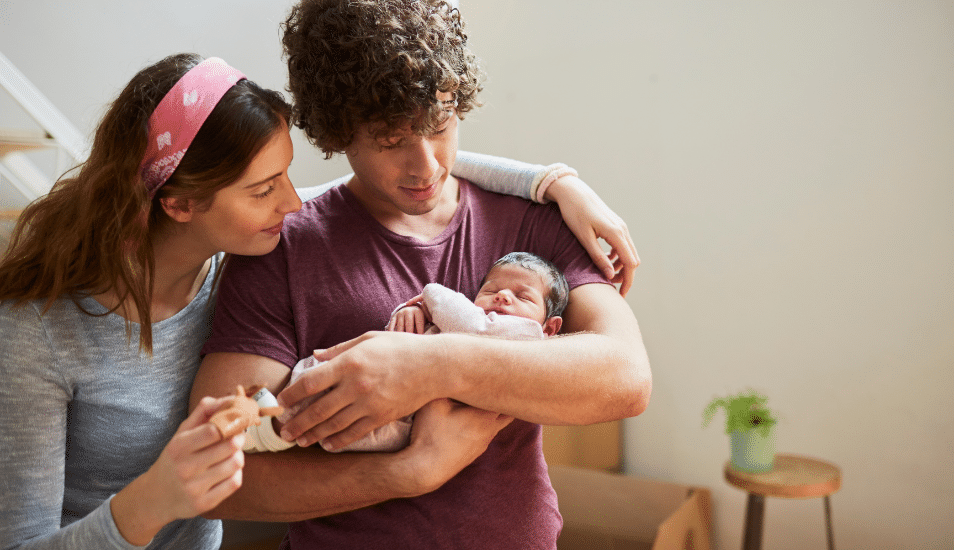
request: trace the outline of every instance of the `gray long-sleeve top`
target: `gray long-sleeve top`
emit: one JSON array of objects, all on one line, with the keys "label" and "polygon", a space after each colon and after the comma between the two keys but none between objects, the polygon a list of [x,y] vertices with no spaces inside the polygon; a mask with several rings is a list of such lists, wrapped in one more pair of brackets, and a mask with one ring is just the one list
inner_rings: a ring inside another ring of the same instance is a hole
[{"label": "gray long-sleeve top", "polygon": [[[0,444],[3,448],[0,475],[0,549],[135,549],[119,534],[110,511],[109,498],[151,467],[188,412],[189,391],[200,360],[199,351],[208,335],[211,316],[212,280],[220,262],[216,259],[197,297],[176,315],[153,325],[154,346],[152,359],[138,351],[138,325],[127,340],[124,319],[117,315],[92,316],[82,312],[69,298],[59,299],[47,313],[41,315],[43,303],[31,303],[17,309],[5,302],[0,309]],[[217,549],[221,539],[221,523],[200,518],[172,522],[159,532],[147,548]],[[104,313],[106,309],[90,297],[79,304],[92,313]]]}]

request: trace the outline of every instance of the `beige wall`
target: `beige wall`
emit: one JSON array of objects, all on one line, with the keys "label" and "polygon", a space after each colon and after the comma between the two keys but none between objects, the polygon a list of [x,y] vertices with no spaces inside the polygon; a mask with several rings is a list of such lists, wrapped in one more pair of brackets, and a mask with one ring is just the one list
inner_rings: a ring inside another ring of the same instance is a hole
[{"label": "beige wall", "polygon": [[[781,2],[473,1],[463,3],[476,51],[485,59],[489,74],[485,108],[464,127],[463,147],[547,162],[559,159],[576,167],[628,222],[644,262],[629,300],[641,322],[654,371],[654,395],[647,413],[627,423],[624,458],[627,472],[713,488],[716,548],[739,548],[745,496],[720,479],[729,444],[718,426],[700,429],[701,411],[711,397],[754,387],[766,393],[780,414],[778,449],[823,457],[842,466],[845,486],[833,499],[836,542],[846,548],[945,548],[954,540],[954,419],[950,395],[954,387],[954,8],[950,2]],[[825,546],[822,502],[768,500],[765,546],[792,550]]]},{"label": "beige wall", "polygon": [[[626,424],[624,457],[627,472],[712,487],[716,549],[739,547],[745,498],[720,479],[728,443],[718,426],[700,429],[701,411],[710,397],[754,386],[767,394],[780,414],[779,450],[820,456],[842,466],[845,485],[833,499],[836,542],[841,548],[947,548],[954,537],[954,420],[950,394],[954,387],[954,9],[950,2],[849,1],[683,2],[544,0],[463,0],[473,45],[490,72],[483,107],[462,126],[463,147],[538,162],[564,161],[574,166],[629,223],[644,262],[629,300],[641,322],[654,370],[654,395],[648,412]],[[97,0],[67,3],[69,11],[44,17],[51,0],[0,1],[0,48],[80,126],[90,130],[102,104],[144,62],[181,48],[224,57],[265,85],[283,87],[277,25],[290,1],[169,1],[131,12],[138,2]],[[765,545],[782,550],[824,546],[821,502],[768,500]],[[342,174],[344,167],[321,162],[299,139],[293,175],[302,186]]]}]

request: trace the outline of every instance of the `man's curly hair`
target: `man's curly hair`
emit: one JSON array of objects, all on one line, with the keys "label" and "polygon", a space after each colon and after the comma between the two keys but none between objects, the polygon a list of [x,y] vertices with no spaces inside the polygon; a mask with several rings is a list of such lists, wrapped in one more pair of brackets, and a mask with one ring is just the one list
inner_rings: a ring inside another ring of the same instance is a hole
[{"label": "man's curly hair", "polygon": [[375,137],[386,136],[409,124],[417,135],[431,134],[447,119],[446,108],[437,98],[437,92],[450,92],[456,101],[456,113],[460,118],[479,104],[477,97],[484,75],[475,56],[466,46],[467,40],[459,12],[442,0],[301,0],[292,10],[284,23],[283,46],[289,69],[289,92],[293,95],[295,124],[304,130],[309,140],[330,158],[334,153],[342,153],[352,143],[359,125],[373,124]]}]

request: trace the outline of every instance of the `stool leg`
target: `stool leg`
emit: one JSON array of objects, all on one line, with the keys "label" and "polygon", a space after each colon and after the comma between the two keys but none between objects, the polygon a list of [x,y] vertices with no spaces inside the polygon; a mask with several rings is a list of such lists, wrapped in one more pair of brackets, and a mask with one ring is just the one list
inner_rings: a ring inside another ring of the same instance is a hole
[{"label": "stool leg", "polygon": [[831,509],[830,504],[829,495],[824,495],[824,502],[826,523],[828,546],[829,550],[835,550],[833,531],[831,517]]},{"label": "stool leg", "polygon": [[764,506],[764,496],[752,493],[749,493],[747,502],[745,528],[743,546],[743,550],[760,550],[763,526]]}]

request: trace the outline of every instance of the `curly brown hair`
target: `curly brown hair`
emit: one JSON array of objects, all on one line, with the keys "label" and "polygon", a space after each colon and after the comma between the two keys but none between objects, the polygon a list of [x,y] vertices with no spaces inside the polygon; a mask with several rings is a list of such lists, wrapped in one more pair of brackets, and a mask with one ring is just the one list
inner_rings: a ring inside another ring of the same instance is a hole
[{"label": "curly brown hair", "polygon": [[447,119],[446,108],[437,98],[438,91],[454,94],[457,116],[463,119],[465,113],[480,105],[477,99],[484,76],[476,57],[466,46],[467,42],[459,12],[442,0],[301,0],[292,10],[283,25],[283,44],[289,70],[289,92],[293,95],[295,124],[304,130],[309,140],[329,158],[335,153],[343,153],[352,142],[359,125],[375,125],[375,137],[386,136],[409,125],[418,136],[431,134]]}]

